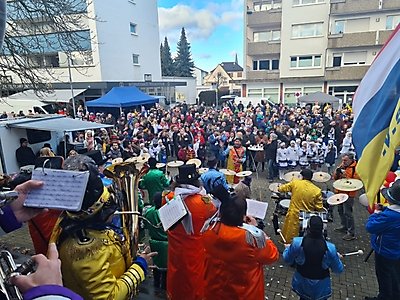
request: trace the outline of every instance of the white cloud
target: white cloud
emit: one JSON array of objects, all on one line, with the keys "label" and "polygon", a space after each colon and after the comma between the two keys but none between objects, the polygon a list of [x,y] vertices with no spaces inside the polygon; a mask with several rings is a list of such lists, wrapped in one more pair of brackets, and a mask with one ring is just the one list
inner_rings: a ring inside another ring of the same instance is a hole
[{"label": "white cloud", "polygon": [[169,8],[159,8],[159,13],[160,35],[162,39],[166,35],[172,44],[179,39],[181,27],[185,27],[188,36],[190,41],[201,39],[207,40],[218,26],[223,25],[230,26],[235,30],[241,27],[236,24],[241,25],[243,14],[243,5],[241,0],[231,0],[230,2],[222,3],[210,3],[205,7],[200,9],[196,9],[184,4],[177,4],[176,6]]}]

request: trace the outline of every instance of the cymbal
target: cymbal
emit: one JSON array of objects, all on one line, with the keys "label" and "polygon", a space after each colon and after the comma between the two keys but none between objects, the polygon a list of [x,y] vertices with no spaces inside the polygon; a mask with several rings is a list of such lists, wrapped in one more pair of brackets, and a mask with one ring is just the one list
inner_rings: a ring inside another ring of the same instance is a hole
[{"label": "cymbal", "polygon": [[197,169],[198,168],[200,167],[202,162],[201,161],[201,160],[194,158],[195,159],[190,159],[186,162],[187,166],[189,164],[195,164]]},{"label": "cymbal", "polygon": [[312,180],[314,181],[323,183],[329,181],[331,178],[330,174],[323,172],[315,172],[313,175]]},{"label": "cymbal", "polygon": [[237,177],[244,177],[251,176],[252,174],[252,172],[250,171],[243,171],[236,174]]},{"label": "cymbal", "polygon": [[123,159],[121,158],[116,158],[112,160],[112,164],[116,164],[124,162],[123,161]]},{"label": "cymbal", "polygon": [[182,161],[177,160],[175,161],[171,161],[167,163],[167,166],[171,168],[176,168],[183,165],[185,163]]},{"label": "cymbal", "polygon": [[361,194],[359,197],[359,202],[362,206],[367,207],[369,206],[369,201],[367,196],[364,192],[364,194]]},{"label": "cymbal", "polygon": [[146,163],[150,157],[150,154],[146,153],[143,153],[142,155],[136,158],[136,161],[139,163]]},{"label": "cymbal", "polygon": [[279,183],[271,183],[269,186],[269,190],[276,193],[278,192],[278,188],[283,184]]},{"label": "cymbal", "polygon": [[327,200],[327,201],[329,205],[336,205],[344,203],[348,199],[348,195],[346,194],[336,194],[332,196]]},{"label": "cymbal", "polygon": [[287,173],[283,176],[285,181],[289,182],[293,180],[294,179],[302,179],[302,175],[298,171],[295,171]]},{"label": "cymbal", "polygon": [[341,191],[355,191],[360,190],[363,186],[363,184],[361,180],[355,179],[348,179],[344,178],[346,179],[340,179],[333,182],[333,187],[338,190]]},{"label": "cymbal", "polygon": [[219,171],[225,175],[231,176],[236,175],[236,172],[232,170],[226,169],[220,169]]},{"label": "cymbal", "polygon": [[203,174],[207,172],[209,169],[210,168],[199,168],[198,172],[200,173],[198,174]]},{"label": "cymbal", "polygon": [[164,167],[167,165],[164,163],[157,163],[156,165],[156,169],[157,168],[159,169]]}]

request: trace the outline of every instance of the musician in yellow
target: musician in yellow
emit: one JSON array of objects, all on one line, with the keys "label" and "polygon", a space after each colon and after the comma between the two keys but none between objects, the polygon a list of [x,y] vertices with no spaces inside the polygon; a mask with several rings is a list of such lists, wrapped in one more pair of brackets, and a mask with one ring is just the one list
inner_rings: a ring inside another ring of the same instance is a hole
[{"label": "musician in yellow", "polygon": [[[243,169],[243,164],[246,160],[246,149],[242,146],[242,142],[240,138],[236,137],[234,140],[234,145],[232,146],[228,146],[228,147],[223,153],[224,156],[228,156],[227,167],[227,169],[235,171],[237,173],[241,172]],[[235,176],[227,176],[227,180],[229,184],[235,183],[234,184],[240,183],[239,182],[239,178]]]},{"label": "musician in yellow", "polygon": [[97,167],[92,159],[83,155],[76,155],[65,160],[64,169],[81,171],[88,170],[90,175],[83,201],[82,209],[78,212],[64,212],[53,230],[51,241],[56,242],[62,264],[62,273],[64,285],[86,299],[105,300],[123,300],[128,299],[137,293],[138,286],[145,278],[147,270],[147,262],[155,253],[143,254],[132,261],[128,244],[122,235],[120,228],[113,224],[112,219],[117,208],[116,195],[104,187],[98,173]]},{"label": "musician in yellow", "polygon": [[323,210],[323,205],[321,189],[314,185],[311,181],[313,173],[310,169],[304,169],[300,172],[303,178],[302,180],[293,180],[289,183],[283,185],[278,188],[279,192],[291,192],[291,202],[287,213],[285,219],[282,231],[284,237],[285,237],[287,244],[291,243],[294,237],[298,236],[300,223],[299,216],[300,211],[314,212]]}]

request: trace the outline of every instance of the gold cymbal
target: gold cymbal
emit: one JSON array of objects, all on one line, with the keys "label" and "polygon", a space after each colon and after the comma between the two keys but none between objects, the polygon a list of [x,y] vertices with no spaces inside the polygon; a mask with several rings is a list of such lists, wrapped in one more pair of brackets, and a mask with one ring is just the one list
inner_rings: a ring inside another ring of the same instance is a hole
[{"label": "gold cymbal", "polygon": [[329,197],[327,201],[329,205],[336,205],[344,203],[348,199],[348,195],[346,194],[336,194],[330,197]]},{"label": "gold cymbal", "polygon": [[188,164],[195,164],[197,169],[198,168],[201,166],[201,160],[194,158],[195,159],[190,159],[185,163]]},{"label": "gold cymbal", "polygon": [[198,173],[199,171],[199,175],[200,174],[206,173],[209,169],[210,168],[199,168]]},{"label": "gold cymbal", "polygon": [[330,174],[323,172],[315,172],[313,175],[312,180],[316,182],[320,182],[323,183],[329,181],[331,178]]},{"label": "gold cymbal", "polygon": [[237,177],[244,177],[251,176],[252,174],[252,172],[250,171],[243,171],[236,174]]},{"label": "gold cymbal", "polygon": [[219,171],[225,175],[231,176],[236,175],[236,172],[232,170],[226,169],[220,169]]},{"label": "gold cymbal", "polygon": [[167,165],[164,163],[157,163],[156,165],[156,169],[157,168],[159,169],[164,167]]},{"label": "gold cymbal", "polygon": [[355,179],[348,179],[344,178],[346,179],[340,179],[333,182],[333,187],[339,191],[355,191],[360,190],[363,186],[363,184],[361,180]]},{"label": "gold cymbal", "polygon": [[276,193],[278,192],[278,188],[283,184],[279,183],[271,183],[269,186],[269,190]]},{"label": "gold cymbal", "polygon": [[294,179],[301,179],[303,178],[299,171],[294,171],[292,172],[286,173],[283,177],[285,181],[289,182],[293,180]]},{"label": "gold cymbal", "polygon": [[181,166],[185,163],[182,161],[177,160],[175,161],[171,161],[167,163],[167,166],[171,168],[176,168]]}]

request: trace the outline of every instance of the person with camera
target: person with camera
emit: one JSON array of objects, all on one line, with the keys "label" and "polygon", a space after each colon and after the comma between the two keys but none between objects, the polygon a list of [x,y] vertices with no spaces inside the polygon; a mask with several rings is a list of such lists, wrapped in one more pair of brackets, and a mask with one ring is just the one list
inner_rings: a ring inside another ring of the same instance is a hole
[{"label": "person with camera", "polygon": [[330,269],[335,273],[341,273],[344,268],[339,255],[334,244],[326,241],[323,235],[323,220],[318,216],[312,216],[310,217],[306,233],[304,237],[294,237],[292,244],[285,244],[285,249],[283,253],[283,257],[286,262],[291,265],[295,264],[296,270],[292,279],[292,290],[303,300],[309,299],[314,300],[324,300],[329,298],[332,294],[330,273]]},{"label": "person with camera", "polygon": [[[341,221],[341,227],[335,228],[334,231],[346,233],[343,237],[343,240],[350,241],[355,239],[355,226],[353,212],[354,199],[356,195],[357,191],[351,191],[349,192],[345,191],[335,190],[336,193],[343,193],[348,195],[347,201],[343,203],[338,205],[338,210]],[[343,178],[352,179],[360,179],[356,171],[356,167],[357,163],[355,159],[354,153],[349,152],[342,155],[342,161],[338,168],[337,167],[333,175],[334,180],[343,179]]]}]

